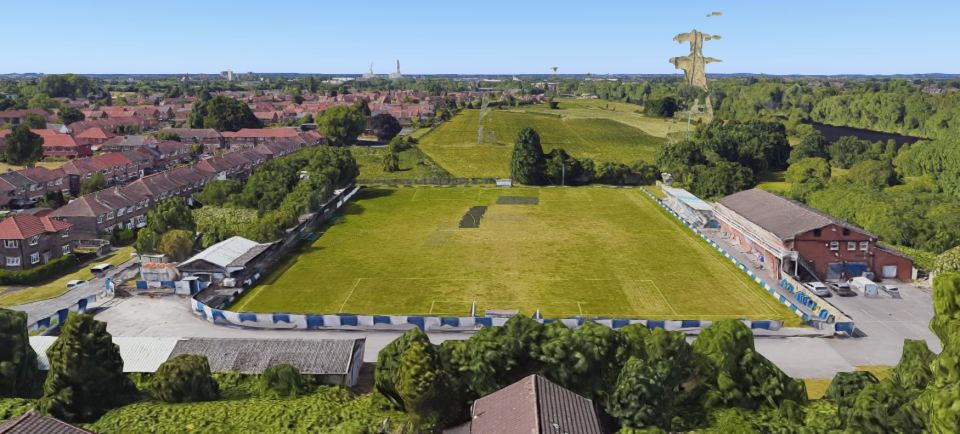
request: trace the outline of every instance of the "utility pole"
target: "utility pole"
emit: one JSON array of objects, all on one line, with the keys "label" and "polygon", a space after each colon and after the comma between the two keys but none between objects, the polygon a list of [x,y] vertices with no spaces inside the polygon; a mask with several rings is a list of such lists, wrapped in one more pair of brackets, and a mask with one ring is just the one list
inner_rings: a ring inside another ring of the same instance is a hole
[{"label": "utility pole", "polygon": [[561,161],[562,175],[562,181],[561,185],[564,186],[565,186],[565,161]]}]

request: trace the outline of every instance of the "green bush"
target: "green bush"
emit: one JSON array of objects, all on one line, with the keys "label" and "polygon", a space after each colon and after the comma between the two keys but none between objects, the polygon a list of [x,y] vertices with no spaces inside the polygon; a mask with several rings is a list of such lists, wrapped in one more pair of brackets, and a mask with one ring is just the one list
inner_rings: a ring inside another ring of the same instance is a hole
[{"label": "green bush", "polygon": [[267,396],[271,396],[287,398],[293,398],[307,394],[310,390],[310,386],[296,367],[288,364],[282,364],[269,367],[265,370],[261,376],[261,393]]},{"label": "green bush", "polygon": [[112,337],[106,330],[106,323],[94,320],[92,315],[71,313],[62,328],[61,334],[47,351],[50,367],[44,386],[44,394],[38,404],[42,412],[69,422],[93,422],[109,409],[125,404],[136,396],[137,391],[133,383],[123,372],[123,363],[118,346],[112,343]]},{"label": "green bush", "polygon": [[68,254],[57,258],[56,258],[43,265],[26,270],[0,270],[0,284],[5,285],[32,285],[37,283],[51,280],[59,277],[73,270],[79,263],[78,258],[73,254]]},{"label": "green bush", "polygon": [[24,397],[33,395],[40,378],[36,354],[30,345],[27,330],[27,316],[24,312],[0,309],[0,397]]},{"label": "green bush", "polygon": [[149,384],[148,389],[154,399],[170,403],[208,401],[216,400],[219,396],[219,387],[217,382],[212,378],[209,364],[205,356],[183,354],[168,360],[159,367]]}]

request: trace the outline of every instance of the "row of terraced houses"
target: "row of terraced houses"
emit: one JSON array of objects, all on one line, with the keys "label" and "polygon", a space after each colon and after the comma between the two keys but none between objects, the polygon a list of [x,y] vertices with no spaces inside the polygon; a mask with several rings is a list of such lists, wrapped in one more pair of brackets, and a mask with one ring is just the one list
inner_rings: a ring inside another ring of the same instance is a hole
[{"label": "row of terraced houses", "polygon": [[171,153],[168,158],[161,158],[162,153],[146,152],[149,146],[124,151],[108,152],[93,157],[71,160],[56,170],[36,167],[0,174],[0,201],[6,208],[33,206],[48,192],[58,191],[76,196],[82,182],[97,172],[101,172],[111,185],[105,189],[77,197],[58,209],[28,209],[0,222],[0,260],[4,268],[14,270],[32,268],[69,253],[80,240],[104,238],[116,230],[141,228],[146,224],[146,215],[159,201],[176,196],[187,198],[200,191],[210,180],[245,179],[257,167],[269,160],[322,142],[323,138],[315,133],[303,134],[292,128],[282,132],[272,129],[230,133],[243,139],[225,153],[193,162],[194,154]]}]

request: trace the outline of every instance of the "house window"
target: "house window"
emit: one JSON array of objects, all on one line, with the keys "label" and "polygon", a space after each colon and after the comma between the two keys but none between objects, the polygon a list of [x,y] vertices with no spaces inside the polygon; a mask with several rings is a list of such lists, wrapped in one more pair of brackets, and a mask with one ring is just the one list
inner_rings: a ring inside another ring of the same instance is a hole
[{"label": "house window", "polygon": [[122,207],[118,209],[117,212],[116,216],[119,218],[120,217],[124,214],[125,209],[126,208]]},{"label": "house window", "polygon": [[813,231],[813,235],[816,237],[820,237],[822,234],[822,230],[820,229],[814,229]]},{"label": "house window", "polygon": [[40,262],[40,254],[39,252],[35,252],[31,254],[30,257],[31,264],[36,264]]},{"label": "house window", "polygon": [[853,241],[848,241],[847,244],[847,250],[850,251],[855,251],[857,248],[857,242]]},{"label": "house window", "polygon": [[70,245],[68,244],[62,246],[62,254],[65,255],[69,254],[71,251]]},{"label": "house window", "polygon": [[18,246],[18,241],[16,240],[4,240],[4,247],[7,248],[17,248]]},{"label": "house window", "polygon": [[859,250],[863,251],[867,251],[869,247],[869,242],[867,241],[861,241],[859,244]]},{"label": "house window", "polygon": [[837,241],[831,241],[830,244],[830,249],[831,251],[835,251],[839,250],[839,242]]},{"label": "house window", "polygon": [[61,233],[61,237],[64,238],[68,238],[69,236],[69,230],[65,230]]},{"label": "house window", "polygon": [[38,244],[40,237],[39,235],[35,235],[29,239],[29,245],[34,246]]},{"label": "house window", "polygon": [[108,212],[107,217],[108,220],[110,220],[114,219],[114,212],[110,211],[112,212]]},{"label": "house window", "polygon": [[11,266],[19,266],[21,262],[21,258],[19,257],[12,257],[8,256],[7,258],[6,256],[6,264],[8,267]]},{"label": "house window", "polygon": [[104,214],[102,214],[97,216],[97,223],[103,223],[104,219]]}]

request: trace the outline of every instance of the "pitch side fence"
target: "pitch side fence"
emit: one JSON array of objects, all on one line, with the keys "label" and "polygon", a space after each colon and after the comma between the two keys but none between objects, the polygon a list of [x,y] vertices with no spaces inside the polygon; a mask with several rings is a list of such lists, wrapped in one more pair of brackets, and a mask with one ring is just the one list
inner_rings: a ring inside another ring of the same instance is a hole
[{"label": "pitch side fence", "polygon": [[779,302],[783,304],[809,324],[821,330],[831,330],[835,333],[853,335],[855,324],[852,319],[819,297],[804,289],[800,283],[792,279],[782,279],[778,284],[789,296],[780,293],[777,289],[770,286],[762,279],[751,271],[749,267],[741,263],[718,244],[703,233],[696,227],[647,190],[643,189],[646,194],[671,215],[682,223],[734,264],[738,269],[746,274]]},{"label": "pitch side fence", "polygon": [[[246,312],[234,312],[217,306],[228,306],[250,288],[262,277],[262,273],[257,273],[239,290],[223,303],[213,306],[206,304],[195,296],[191,300],[191,309],[197,315],[213,324],[263,329],[340,330],[404,330],[416,327],[426,331],[468,331],[486,327],[502,326],[509,318],[503,317],[471,316],[376,315],[338,314],[296,314],[276,312],[268,313]],[[570,328],[576,328],[588,322],[592,322],[616,329],[633,324],[641,324],[650,329],[661,328],[674,331],[695,330],[711,325],[712,321],[692,320],[652,320],[629,318],[596,318],[572,317],[574,318],[551,319],[535,318],[536,321],[543,323],[559,322]],[[782,321],[774,320],[740,320],[751,329],[775,331],[782,327]],[[338,209],[352,197],[353,191],[342,200],[337,202]]]}]

